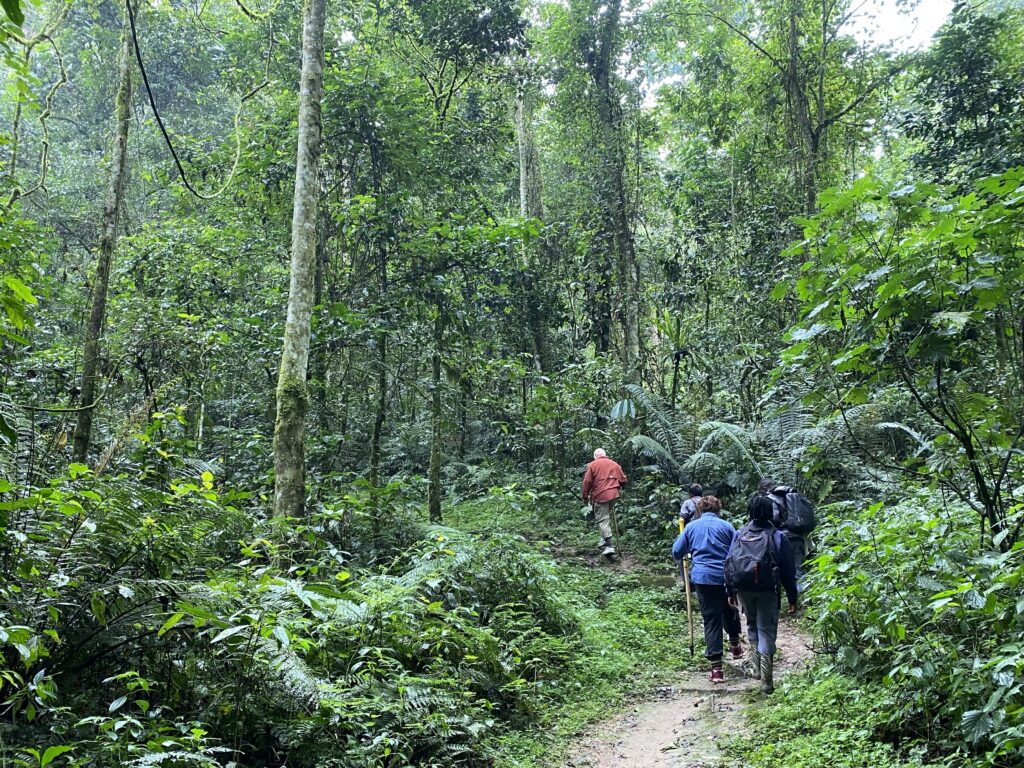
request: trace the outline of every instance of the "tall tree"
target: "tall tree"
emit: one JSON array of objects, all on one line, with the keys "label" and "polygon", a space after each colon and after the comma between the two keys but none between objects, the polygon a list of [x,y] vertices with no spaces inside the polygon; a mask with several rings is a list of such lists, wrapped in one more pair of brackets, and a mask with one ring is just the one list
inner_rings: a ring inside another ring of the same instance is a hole
[{"label": "tall tree", "polygon": [[83,364],[80,388],[80,407],[73,439],[73,457],[76,462],[85,462],[89,448],[98,386],[98,370],[112,259],[117,244],[119,219],[123,203],[127,170],[127,148],[129,132],[132,77],[131,27],[130,6],[126,6],[118,68],[118,82],[114,112],[115,126],[109,182],[102,215],[96,274],[93,282],[92,301],[83,347]]},{"label": "tall tree", "polygon": [[597,121],[597,162],[595,182],[600,215],[598,248],[607,254],[601,270],[613,269],[619,290],[614,298],[622,333],[621,355],[624,367],[631,376],[635,376],[639,363],[639,286],[634,238],[629,218],[626,185],[626,156],[622,126],[622,113],[617,72],[622,46],[622,0],[614,0],[595,9],[590,5],[590,19],[597,23],[582,26],[578,42],[580,55],[594,88],[594,105]]},{"label": "tall tree", "polygon": [[[520,215],[525,219],[543,221],[544,215],[540,158],[536,143],[534,123],[534,109],[536,98],[532,84],[524,83],[518,89],[514,114],[519,160],[519,191]],[[547,302],[543,288],[546,268],[550,266],[547,259],[541,264],[539,258],[547,248],[546,238],[542,237],[536,243],[524,243],[523,278],[527,318],[533,345],[534,366],[540,373],[550,369],[545,329]]]},{"label": "tall tree", "polygon": [[277,411],[274,440],[275,484],[274,516],[297,516],[303,512],[305,496],[304,424],[308,401],[307,375],[316,264],[318,169],[322,130],[321,101],[323,85],[324,39],[326,0],[306,0],[304,11],[301,78],[298,121],[298,144],[293,208],[288,309],[277,389]]}]

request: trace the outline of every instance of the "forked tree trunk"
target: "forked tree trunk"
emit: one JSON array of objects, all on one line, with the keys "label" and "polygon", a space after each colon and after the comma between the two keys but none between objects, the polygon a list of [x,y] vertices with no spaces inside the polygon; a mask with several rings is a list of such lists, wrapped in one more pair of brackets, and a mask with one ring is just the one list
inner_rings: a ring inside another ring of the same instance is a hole
[{"label": "forked tree trunk", "polygon": [[98,388],[98,365],[100,356],[112,259],[117,243],[119,218],[123,200],[127,168],[127,146],[129,134],[132,68],[130,27],[125,18],[118,68],[118,88],[115,99],[115,132],[112,150],[110,177],[102,215],[96,274],[93,282],[92,303],[83,348],[83,367],[80,388],[80,405],[73,441],[73,460],[82,464],[87,460]]},{"label": "forked tree trunk", "polygon": [[288,310],[277,388],[277,410],[274,441],[275,485],[274,516],[301,516],[305,502],[304,424],[308,403],[307,375],[313,302],[316,253],[316,221],[318,190],[318,165],[322,132],[321,103],[323,84],[324,37],[326,0],[306,0],[304,11],[302,64],[298,122],[298,147],[293,211]]}]

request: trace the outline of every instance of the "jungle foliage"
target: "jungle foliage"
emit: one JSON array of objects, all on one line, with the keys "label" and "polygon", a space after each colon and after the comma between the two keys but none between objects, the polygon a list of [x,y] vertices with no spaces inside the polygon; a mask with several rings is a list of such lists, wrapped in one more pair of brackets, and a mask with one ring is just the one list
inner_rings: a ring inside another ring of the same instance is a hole
[{"label": "jungle foliage", "polygon": [[[1024,757],[1024,603],[1019,599],[1024,539],[1024,13],[1019,2],[956,3],[932,40],[918,50],[858,31],[878,5],[840,0],[568,0],[388,0],[327,4],[323,40],[302,30],[316,3],[5,1],[0,47],[5,89],[0,113],[0,761],[16,766],[275,766],[542,765],[611,702],[681,671],[678,598],[665,580],[680,484],[699,481],[737,512],[761,476],[796,485],[821,505],[808,615],[816,633],[817,677],[790,681],[733,754],[753,765],[1018,765]],[[576,499],[581,468],[597,445],[619,459],[634,480],[616,523],[637,575],[589,567],[592,537]],[[302,97],[303,57],[323,65],[321,98]],[[305,357],[279,387],[283,347]],[[275,483],[288,475],[291,501],[275,515]],[[307,236],[302,260],[289,248],[294,221]],[[274,441],[281,406],[292,420]]]}]

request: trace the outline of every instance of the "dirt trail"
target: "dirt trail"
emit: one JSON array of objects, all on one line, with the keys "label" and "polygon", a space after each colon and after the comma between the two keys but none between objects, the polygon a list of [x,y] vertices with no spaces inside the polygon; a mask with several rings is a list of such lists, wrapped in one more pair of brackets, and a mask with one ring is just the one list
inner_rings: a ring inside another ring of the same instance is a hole
[{"label": "dirt trail", "polygon": [[[739,662],[726,661],[726,683],[711,685],[705,672],[694,672],[680,679],[676,685],[659,689],[654,697],[632,707],[629,712],[588,728],[588,734],[574,745],[563,763],[563,768],[710,768],[720,766],[721,754],[717,746],[723,739],[743,732],[745,725],[742,707],[745,698],[755,695],[756,681],[743,677]],[[783,618],[779,628],[776,677],[807,665],[812,654],[808,647],[809,639],[794,623]]]}]

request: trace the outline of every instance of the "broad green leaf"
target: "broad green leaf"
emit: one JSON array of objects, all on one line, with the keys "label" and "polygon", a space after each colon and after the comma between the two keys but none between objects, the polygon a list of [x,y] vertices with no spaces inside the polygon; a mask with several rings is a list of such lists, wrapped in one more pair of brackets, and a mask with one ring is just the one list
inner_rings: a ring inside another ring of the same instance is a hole
[{"label": "broad green leaf", "polygon": [[186,614],[183,612],[175,612],[162,626],[158,632],[158,636],[162,636],[172,629],[183,619]]},{"label": "broad green leaf", "polygon": [[238,626],[230,627],[221,631],[211,640],[211,644],[215,644],[240,633],[246,631],[249,627],[246,625],[240,625]]},{"label": "broad green leaf", "polygon": [[51,763],[59,757],[68,753],[76,748],[68,744],[59,744],[54,746],[48,746],[39,762],[39,768],[45,768]]},{"label": "broad green leaf", "polygon": [[37,299],[29,288],[19,279],[13,276],[6,276],[5,283],[20,300],[33,306],[38,304]]},{"label": "broad green leaf", "polygon": [[21,26],[24,21],[24,15],[20,5],[19,0],[0,0],[7,17],[16,25]]}]

